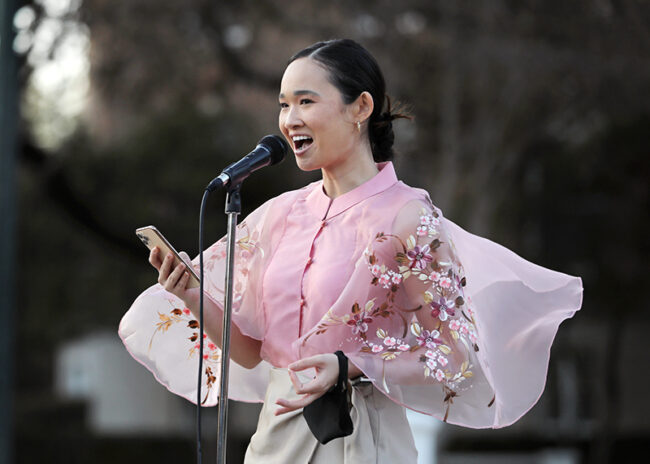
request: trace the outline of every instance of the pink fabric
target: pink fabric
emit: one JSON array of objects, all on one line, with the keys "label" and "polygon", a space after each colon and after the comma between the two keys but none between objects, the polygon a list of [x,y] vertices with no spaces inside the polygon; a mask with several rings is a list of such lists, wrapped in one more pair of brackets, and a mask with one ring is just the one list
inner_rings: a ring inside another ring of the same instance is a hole
[{"label": "pink fabric", "polygon": [[[472,427],[500,427],[513,423],[535,404],[544,389],[551,345],[559,324],[581,307],[582,280],[529,263],[501,245],[468,233],[447,219],[431,203],[427,193],[398,181],[391,163],[383,163],[377,176],[333,201],[324,194],[320,181],[270,200],[248,216],[238,227],[233,321],[245,334],[262,341],[262,363],[251,371],[231,362],[229,397],[245,401],[263,401],[270,366],[283,367],[300,358],[341,349],[391,399],[410,408],[456,424]],[[157,379],[170,390],[194,402],[197,364],[196,322],[179,300],[156,284],[139,296],[120,323],[120,335],[131,354],[153,372]],[[223,300],[225,249],[224,238],[206,250],[206,294],[220,305]],[[205,404],[215,404],[218,396],[219,348],[207,340]]]}]

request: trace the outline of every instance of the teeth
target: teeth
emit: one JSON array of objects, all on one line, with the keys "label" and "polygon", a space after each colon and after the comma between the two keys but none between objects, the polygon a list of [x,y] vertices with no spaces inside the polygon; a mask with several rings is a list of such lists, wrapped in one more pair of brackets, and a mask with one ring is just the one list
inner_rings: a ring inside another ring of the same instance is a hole
[{"label": "teeth", "polygon": [[296,136],[292,137],[293,141],[295,142],[303,140],[308,140],[312,138],[307,136],[301,135],[298,136]]}]

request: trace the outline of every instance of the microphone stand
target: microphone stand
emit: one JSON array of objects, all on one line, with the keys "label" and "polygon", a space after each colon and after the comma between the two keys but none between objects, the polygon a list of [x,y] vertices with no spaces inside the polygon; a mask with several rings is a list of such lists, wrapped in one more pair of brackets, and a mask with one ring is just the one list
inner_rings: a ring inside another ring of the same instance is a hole
[{"label": "microphone stand", "polygon": [[241,212],[241,199],[240,192],[241,182],[227,189],[225,212],[228,217],[227,244],[227,263],[225,281],[225,297],[223,319],[221,354],[221,367],[220,386],[218,402],[217,459],[217,464],[225,464],[227,437],[228,387],[230,354],[230,339],[234,267],[234,256],[235,252],[237,217]]}]

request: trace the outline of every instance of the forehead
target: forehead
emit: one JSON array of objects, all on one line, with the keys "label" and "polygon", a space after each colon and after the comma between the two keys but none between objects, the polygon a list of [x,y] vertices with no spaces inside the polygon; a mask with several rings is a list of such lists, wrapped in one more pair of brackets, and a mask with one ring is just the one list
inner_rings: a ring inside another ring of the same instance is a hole
[{"label": "forehead", "polygon": [[293,95],[295,91],[304,90],[308,90],[323,95],[338,93],[337,89],[328,81],[328,72],[317,62],[309,58],[301,58],[294,61],[288,65],[283,75],[281,83],[280,94],[286,97]]}]

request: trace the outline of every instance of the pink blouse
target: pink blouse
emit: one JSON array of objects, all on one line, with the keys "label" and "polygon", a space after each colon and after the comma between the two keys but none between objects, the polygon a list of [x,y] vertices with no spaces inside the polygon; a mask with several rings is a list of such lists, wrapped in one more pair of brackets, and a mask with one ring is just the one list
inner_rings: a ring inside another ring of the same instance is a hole
[{"label": "pink blouse", "polygon": [[[330,353],[340,349],[390,398],[405,406],[452,423],[472,427],[501,427],[513,423],[536,403],[544,388],[550,348],[559,324],[581,307],[582,280],[534,265],[494,242],[472,235],[443,217],[423,190],[414,189],[397,180],[392,163],[382,163],[377,176],[334,200],[325,195],[320,181],[271,199],[248,216],[238,227],[233,312],[233,321],[244,334],[262,341],[262,363],[250,371],[231,361],[229,394],[232,399],[263,402],[270,367],[285,367],[294,360],[320,353]],[[122,320],[119,333],[132,355],[153,372],[157,379],[171,391],[193,401],[196,395],[195,371],[198,365],[198,324],[180,300],[155,285],[139,296]],[[206,294],[219,305],[223,304],[226,238],[221,239],[204,252]],[[218,397],[219,348],[209,340],[205,345],[205,404],[215,404]]]}]

